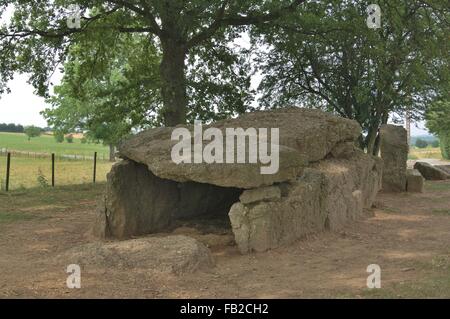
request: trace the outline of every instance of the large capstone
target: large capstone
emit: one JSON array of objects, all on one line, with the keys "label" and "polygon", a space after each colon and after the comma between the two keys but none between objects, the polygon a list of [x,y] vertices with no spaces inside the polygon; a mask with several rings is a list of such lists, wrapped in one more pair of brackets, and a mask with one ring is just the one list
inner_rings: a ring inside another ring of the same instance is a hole
[{"label": "large capstone", "polygon": [[380,145],[381,157],[383,161],[383,166],[382,189],[387,192],[402,192],[406,191],[406,176],[408,152],[407,131],[403,127],[387,124],[381,126],[380,133],[380,139],[381,137]]},{"label": "large capstone", "polygon": [[[316,110],[293,108],[286,108],[268,112],[256,112],[245,114],[236,119],[222,121],[203,127],[203,131],[211,127],[218,128],[225,137],[227,129],[233,128],[252,129],[266,128],[269,133],[272,128],[279,129],[279,171],[274,174],[261,174],[261,165],[257,163],[205,163],[175,163],[172,158],[172,149],[178,141],[170,139],[175,128],[159,128],[145,131],[122,142],[119,146],[119,156],[144,164],[158,177],[181,182],[192,181],[226,187],[251,188],[270,185],[288,180],[295,180],[309,163],[323,159],[336,145],[348,141],[353,141],[360,135],[360,127],[356,122]],[[177,126],[187,128],[192,134],[192,144],[194,144],[194,126]],[[187,154],[189,158],[194,158],[194,147],[191,154]]]},{"label": "large capstone", "polygon": [[[176,219],[215,216],[229,217],[237,245],[242,252],[263,251],[291,243],[304,236],[326,230],[338,230],[349,222],[360,217],[365,209],[370,207],[381,185],[383,163],[379,159],[366,154],[354,146],[361,132],[357,122],[315,110],[296,108],[287,108],[278,110],[249,113],[234,119],[221,121],[202,127],[203,132],[212,127],[225,138],[229,129],[238,130],[245,133],[240,145],[245,144],[245,151],[241,153],[246,161],[240,163],[200,161],[196,163],[177,162],[173,160],[172,150],[180,141],[172,136],[175,129],[183,129],[188,136],[187,145],[192,146],[189,153],[182,155],[189,159],[199,155],[196,146],[200,140],[200,151],[206,149],[212,137],[205,138],[196,126],[182,126],[150,129],[125,140],[119,145],[119,155],[124,160],[114,165],[108,176],[106,194],[101,206],[95,227],[97,235],[104,237],[125,238],[168,230]],[[267,141],[266,150],[279,149],[279,169],[273,174],[261,174],[262,161],[249,163],[248,159],[255,144],[260,148],[260,140]],[[230,155],[237,160],[239,153],[236,148],[230,153],[223,144],[224,156]],[[276,139],[271,134],[272,130],[278,130],[280,138]]]}]

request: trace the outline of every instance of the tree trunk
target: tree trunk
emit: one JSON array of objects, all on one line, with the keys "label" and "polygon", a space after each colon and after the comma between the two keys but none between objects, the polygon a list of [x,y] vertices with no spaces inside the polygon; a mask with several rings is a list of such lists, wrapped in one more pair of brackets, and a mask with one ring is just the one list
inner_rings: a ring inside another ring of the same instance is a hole
[{"label": "tree trunk", "polygon": [[176,40],[171,39],[167,40],[161,40],[163,53],[162,61],[160,65],[161,91],[163,102],[163,107],[162,114],[165,126],[174,126],[186,123],[187,103],[186,83],[185,70],[185,62],[186,50],[185,45],[178,43]]},{"label": "tree trunk", "polygon": [[[373,154],[373,155],[378,156],[380,152],[380,149],[381,139],[379,131],[380,127],[377,127],[377,133],[374,145]],[[389,116],[389,112],[385,112],[382,116],[381,120],[381,124],[387,124]]]},{"label": "tree trunk", "polygon": [[109,160],[110,162],[114,162],[115,160],[115,146],[113,144],[109,144]]},{"label": "tree trunk", "polygon": [[365,148],[365,139],[363,135],[364,134],[360,134],[358,138],[357,142],[361,150],[362,148],[363,152]]},{"label": "tree trunk", "polygon": [[375,145],[378,132],[378,128],[376,127],[371,127],[368,132],[366,139],[367,154],[374,155],[378,155],[376,154],[375,153]]},{"label": "tree trunk", "polygon": [[380,152],[380,145],[381,140],[380,133],[378,132],[375,142],[373,155],[378,156],[379,156]]}]

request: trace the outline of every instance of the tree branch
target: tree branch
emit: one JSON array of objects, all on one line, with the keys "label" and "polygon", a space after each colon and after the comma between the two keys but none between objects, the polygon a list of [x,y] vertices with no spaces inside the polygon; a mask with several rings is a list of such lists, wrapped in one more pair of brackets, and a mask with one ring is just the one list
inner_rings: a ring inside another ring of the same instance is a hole
[{"label": "tree branch", "polygon": [[307,0],[295,0],[288,6],[279,9],[270,13],[266,14],[257,14],[253,13],[245,16],[226,16],[225,12],[226,8],[229,3],[229,0],[226,0],[219,9],[215,15],[216,17],[211,25],[195,35],[187,42],[187,47],[190,48],[195,46],[211,37],[221,26],[228,26],[226,25],[235,26],[252,25],[257,24],[275,20],[279,18],[285,14],[293,10],[297,7],[305,2]]},{"label": "tree branch", "polygon": [[[26,29],[22,30],[11,33],[4,33],[0,32],[0,38],[22,38],[33,35],[38,35],[47,38],[62,38],[76,33],[80,33],[88,29],[89,25],[93,22],[111,14],[117,11],[120,7],[116,7],[109,11],[97,15],[92,17],[82,17],[83,21],[84,20],[88,22],[79,29],[62,29],[46,30],[32,29],[34,30]],[[148,32],[153,33],[153,29],[149,27],[136,27],[114,26],[104,26],[100,29],[114,29],[120,32],[126,33],[141,32]]]},{"label": "tree branch", "polygon": [[193,47],[206,40],[214,34],[222,25],[222,20],[224,16],[226,8],[230,0],[226,0],[219,9],[216,14],[215,13],[216,18],[212,24],[207,28],[200,32],[196,35],[191,38],[187,43],[187,48],[189,48]]},{"label": "tree branch", "polygon": [[156,35],[160,36],[162,35],[162,31],[157,23],[155,18],[151,12],[150,9],[145,2],[146,1],[141,0],[139,1],[141,5],[142,5],[144,9],[142,9],[135,5],[129,2],[121,0],[108,0],[111,2],[115,4],[126,8],[146,18],[150,24],[151,25],[147,28],[152,31],[148,31]]},{"label": "tree branch", "polygon": [[231,16],[225,17],[221,20],[222,24],[235,26],[252,25],[272,21],[277,19],[281,17],[285,14],[296,9],[299,6],[307,0],[294,0],[290,5],[279,9],[273,12],[266,14],[249,14],[245,16]]}]

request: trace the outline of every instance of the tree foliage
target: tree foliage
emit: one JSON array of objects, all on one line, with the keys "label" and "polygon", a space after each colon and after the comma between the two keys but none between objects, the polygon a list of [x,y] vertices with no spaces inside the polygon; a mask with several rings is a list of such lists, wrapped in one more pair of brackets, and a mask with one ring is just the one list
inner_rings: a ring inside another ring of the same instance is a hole
[{"label": "tree foliage", "polygon": [[[250,26],[275,21],[297,9],[306,0],[245,0],[241,1],[219,0],[114,0],[108,1],[88,0],[70,1],[64,0],[31,1],[10,0],[0,2],[0,13],[9,5],[13,5],[15,10],[10,26],[0,28],[0,47],[2,51],[2,66],[0,74],[0,89],[5,89],[5,82],[12,78],[14,72],[31,72],[30,81],[41,95],[47,95],[48,79],[57,65],[65,62],[71,47],[84,40],[91,42],[93,46],[102,42],[101,33],[128,34],[138,34],[147,38],[149,42],[157,44],[161,57],[159,66],[160,92],[163,107],[158,110],[166,125],[174,125],[185,122],[188,117],[194,117],[199,110],[188,109],[188,93],[196,96],[196,106],[211,104],[207,109],[207,114],[218,113],[222,116],[231,113],[242,112],[247,104],[247,94],[242,90],[248,88],[248,74],[238,70],[239,58],[225,48]],[[77,4],[81,7],[82,19],[80,29],[71,29],[67,27],[68,4]],[[226,97],[226,102],[239,100],[234,111],[231,103],[216,103],[221,95]],[[189,56],[192,77],[188,80],[186,76],[187,68],[185,59]],[[218,76],[215,68],[220,68],[221,72]],[[107,51],[111,48],[107,46],[100,49]],[[192,69],[196,65],[201,67]]]},{"label": "tree foliage", "polygon": [[4,123],[0,123],[0,132],[9,132],[22,133],[24,132],[24,128],[23,126],[19,124],[17,125],[13,123],[8,123],[10,124]]},{"label": "tree foliage", "polygon": [[[41,112],[47,120],[56,130],[66,133],[73,131],[84,131],[91,140],[100,140],[106,144],[113,145],[121,138],[135,128],[159,124],[158,109],[161,103],[158,89],[159,79],[157,73],[157,67],[159,60],[156,49],[146,37],[129,34],[121,37],[111,32],[98,34],[99,38],[97,42],[83,41],[72,47],[68,55],[69,59],[64,65],[64,74],[61,84],[54,88],[54,93],[47,101],[53,106]],[[107,46],[111,50],[104,50]]]},{"label": "tree foliage", "polygon": [[59,143],[63,143],[64,141],[64,133],[60,131],[56,131],[58,130],[54,131],[53,130],[53,134],[56,142]]},{"label": "tree foliage", "polygon": [[28,126],[24,128],[24,132],[27,136],[29,142],[31,139],[31,138],[40,136],[41,134],[41,128],[34,126]]},{"label": "tree foliage", "polygon": [[441,1],[376,1],[382,9],[381,28],[377,30],[369,29],[366,24],[368,1],[327,1],[309,3],[289,19],[277,24],[258,29],[253,34],[253,41],[256,47],[268,44],[267,49],[258,55],[258,62],[263,71],[264,78],[260,86],[261,103],[268,107],[279,107],[287,105],[296,105],[323,109],[360,122],[363,133],[360,139],[362,147],[366,147],[370,153],[377,154],[377,134],[380,126],[388,121],[393,114],[401,115],[408,111],[411,118],[420,118],[429,102],[441,93],[438,88],[448,86],[449,48],[448,41],[449,27],[447,6]]},{"label": "tree foliage", "polygon": [[67,142],[68,143],[70,144],[74,142],[74,139],[73,134],[69,134],[65,136],[65,138]]},{"label": "tree foliage", "polygon": [[428,142],[422,139],[418,138],[415,143],[415,146],[419,148],[426,148],[428,146]]},{"label": "tree foliage", "polygon": [[444,99],[442,100],[436,101],[432,104],[429,107],[426,114],[426,126],[430,132],[438,136],[439,137],[442,156],[447,159],[450,159],[450,99]]},{"label": "tree foliage", "polygon": [[428,109],[426,115],[426,126],[431,133],[438,135],[442,132],[450,132],[450,100],[439,100],[431,104]]}]

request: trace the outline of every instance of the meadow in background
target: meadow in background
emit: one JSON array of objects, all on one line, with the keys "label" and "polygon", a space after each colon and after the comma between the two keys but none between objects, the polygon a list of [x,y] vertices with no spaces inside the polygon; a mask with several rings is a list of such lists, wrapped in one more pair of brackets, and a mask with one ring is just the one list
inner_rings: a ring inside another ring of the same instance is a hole
[{"label": "meadow in background", "polygon": [[11,190],[24,188],[41,187],[46,187],[51,185],[51,153],[55,153],[56,157],[55,162],[55,185],[70,185],[77,184],[92,183],[93,177],[93,162],[94,152],[98,153],[96,181],[101,182],[106,181],[106,175],[111,168],[112,163],[108,161],[108,148],[101,144],[89,143],[81,143],[80,138],[74,138],[73,143],[57,143],[52,135],[43,135],[33,138],[29,142],[26,135],[21,133],[0,133],[0,183],[0,190],[5,190],[6,170],[6,149],[12,152],[11,160],[10,181],[9,187]]}]

